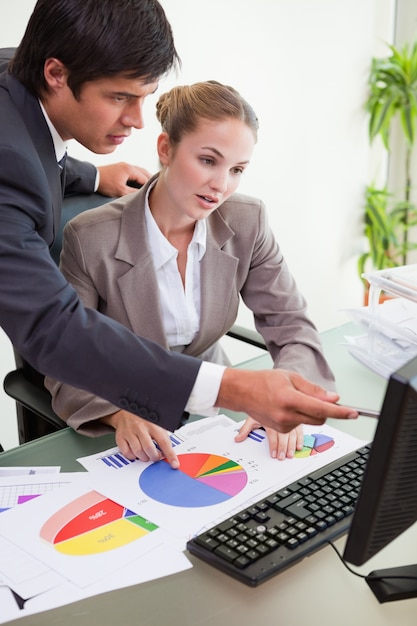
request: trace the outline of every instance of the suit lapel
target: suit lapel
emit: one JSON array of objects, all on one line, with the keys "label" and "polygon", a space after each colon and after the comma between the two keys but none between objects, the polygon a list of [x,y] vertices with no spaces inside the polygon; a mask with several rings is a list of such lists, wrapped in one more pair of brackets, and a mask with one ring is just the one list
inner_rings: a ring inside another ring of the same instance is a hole
[{"label": "suit lapel", "polygon": [[53,230],[54,236],[60,225],[62,205],[62,193],[60,171],[57,162],[52,138],[47,124],[41,110],[39,103],[36,98],[29,93],[20,82],[15,79],[12,75],[6,73],[6,80],[10,95],[25,124],[34,146],[34,154],[33,158],[39,160],[46,177],[48,185],[51,191],[51,195],[53,214]]},{"label": "suit lapel", "polygon": [[235,319],[236,311],[231,299],[235,291],[233,288],[239,260],[223,250],[224,245],[235,235],[217,210],[207,219],[207,234],[206,251],[201,264],[201,308],[200,331],[191,344],[185,349],[186,353],[198,354],[206,350],[213,341],[213,336],[221,337],[230,326],[230,315]]},{"label": "suit lapel", "polygon": [[148,243],[147,231],[144,211],[146,192],[148,185],[146,185],[127,202],[122,214],[120,236],[119,243],[115,255],[117,259],[125,262],[131,266],[118,280],[122,301],[132,329],[135,333],[152,339],[162,345],[167,346],[162,320],[159,297],[158,286],[152,258]]}]

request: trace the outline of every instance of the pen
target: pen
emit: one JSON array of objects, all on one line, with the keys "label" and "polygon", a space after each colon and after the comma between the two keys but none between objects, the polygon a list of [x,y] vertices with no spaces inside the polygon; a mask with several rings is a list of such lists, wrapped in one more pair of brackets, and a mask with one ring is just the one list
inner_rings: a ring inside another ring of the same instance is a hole
[{"label": "pen", "polygon": [[[370,409],[366,409],[355,407],[349,407],[353,410],[351,411],[356,411],[359,415],[367,417],[379,418],[380,416],[380,411]],[[345,405],[343,406],[347,406],[349,405]]]},{"label": "pen", "polygon": [[369,409],[365,409],[354,407],[352,407],[353,410],[358,412],[359,415],[368,417],[379,418],[380,416],[380,411],[373,410]]}]

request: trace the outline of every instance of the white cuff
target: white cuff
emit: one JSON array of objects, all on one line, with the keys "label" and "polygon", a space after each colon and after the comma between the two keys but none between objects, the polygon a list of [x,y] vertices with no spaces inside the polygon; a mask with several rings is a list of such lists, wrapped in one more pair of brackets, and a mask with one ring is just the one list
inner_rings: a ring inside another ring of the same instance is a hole
[{"label": "white cuff", "polygon": [[215,416],[219,411],[214,407],[218,396],[221,382],[226,366],[203,361],[197,376],[196,380],[185,409],[189,413],[206,416]]}]

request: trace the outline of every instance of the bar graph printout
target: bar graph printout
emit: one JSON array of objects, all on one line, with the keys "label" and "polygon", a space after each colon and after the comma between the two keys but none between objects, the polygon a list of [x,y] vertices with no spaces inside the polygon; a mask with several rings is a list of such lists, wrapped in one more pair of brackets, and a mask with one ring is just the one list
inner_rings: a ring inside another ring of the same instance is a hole
[{"label": "bar graph printout", "polygon": [[174,471],[165,460],[154,463],[128,460],[115,448],[77,460],[89,471],[91,483],[97,491],[151,520],[182,541],[183,548],[188,538],[239,509],[248,502],[257,500],[264,493],[282,488],[291,482],[364,445],[363,441],[326,425],[318,427],[304,426],[304,449],[297,453],[295,458],[279,461],[270,457],[266,433],[261,429],[253,431],[245,442],[235,443],[234,438],[240,425],[223,415],[213,418],[208,418],[188,424],[170,436],[180,462],[180,468]]}]

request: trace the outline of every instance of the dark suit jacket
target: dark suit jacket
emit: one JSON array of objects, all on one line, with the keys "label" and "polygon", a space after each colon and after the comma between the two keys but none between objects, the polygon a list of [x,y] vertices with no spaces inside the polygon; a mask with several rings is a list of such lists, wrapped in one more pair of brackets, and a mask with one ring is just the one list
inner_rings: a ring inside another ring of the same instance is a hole
[{"label": "dark suit jacket", "polygon": [[[78,160],[68,156],[66,161],[65,174],[66,179],[65,184],[65,196],[70,196],[76,194],[87,194],[95,192],[95,184],[97,171],[95,166],[90,163]],[[13,56],[15,48],[4,48],[0,50],[0,73],[4,72]]]},{"label": "dark suit jacket", "polygon": [[[319,334],[307,315],[306,302],[298,290],[268,223],[265,207],[260,200],[241,194],[234,194],[216,211],[207,218],[206,252],[201,262],[201,305],[200,328],[195,338],[184,349],[184,353],[217,362],[222,360],[216,343],[235,323],[240,296],[253,313],[257,329],[262,335],[276,367],[297,371],[328,390],[334,387],[334,378],[322,354]],[[167,346],[160,305],[158,284],[148,240],[145,212],[145,199],[151,180],[139,191],[92,210],[83,212],[68,223],[64,231],[64,243],[61,258],[61,270],[78,292],[85,306],[97,309],[125,325],[136,333]],[[106,426],[97,422],[97,418],[113,413],[116,409],[108,403],[89,394],[47,379],[46,384],[54,397],[54,410],[74,428],[87,434],[106,432]]]},{"label": "dark suit jacket", "polygon": [[37,100],[11,75],[5,71],[0,76],[0,323],[18,352],[37,370],[104,398],[116,405],[129,410],[172,430],[178,427],[201,362],[189,356],[169,353],[153,342],[140,339],[123,326],[93,310],[84,308],[74,290],[63,277],[48,252],[60,223],[62,199],[60,177],[51,136]]}]

